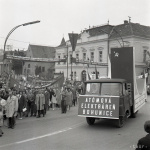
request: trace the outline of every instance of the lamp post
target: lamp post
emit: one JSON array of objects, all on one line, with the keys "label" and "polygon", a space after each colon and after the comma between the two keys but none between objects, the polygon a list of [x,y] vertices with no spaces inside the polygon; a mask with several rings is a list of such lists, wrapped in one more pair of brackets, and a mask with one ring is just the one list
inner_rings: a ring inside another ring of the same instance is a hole
[{"label": "lamp post", "polygon": [[40,23],[40,21],[32,21],[34,22],[30,22],[22,24],[19,25],[14,27],[8,34],[5,39],[4,46],[3,60],[3,73],[4,71],[4,65],[5,55],[5,51],[6,43],[8,39],[12,32],[16,30],[18,28],[22,26],[25,26],[33,24]]}]

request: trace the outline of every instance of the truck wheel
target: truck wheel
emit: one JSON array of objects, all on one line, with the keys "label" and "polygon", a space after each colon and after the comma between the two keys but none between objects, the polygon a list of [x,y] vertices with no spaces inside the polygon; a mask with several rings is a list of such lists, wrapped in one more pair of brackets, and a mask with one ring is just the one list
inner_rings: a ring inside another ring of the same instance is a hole
[{"label": "truck wheel", "polygon": [[86,116],[86,120],[89,125],[93,125],[95,122],[95,118],[87,117]]},{"label": "truck wheel", "polygon": [[124,126],[126,119],[127,118],[126,115],[124,116],[120,116],[118,120],[117,118],[117,127],[120,128]]}]

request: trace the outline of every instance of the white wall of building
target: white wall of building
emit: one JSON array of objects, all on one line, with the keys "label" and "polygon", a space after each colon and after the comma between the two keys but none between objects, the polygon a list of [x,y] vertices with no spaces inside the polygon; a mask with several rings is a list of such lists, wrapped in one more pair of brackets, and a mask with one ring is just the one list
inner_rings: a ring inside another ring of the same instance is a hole
[{"label": "white wall of building", "polygon": [[[77,41],[77,45],[75,50],[73,53],[73,57],[76,57],[77,53],[79,57],[79,59],[83,59],[83,53],[86,53],[86,60],[87,58],[91,59],[91,52],[94,52],[94,62],[99,62],[99,51],[102,51],[102,63],[108,63],[108,38],[107,34],[106,34],[99,36],[90,37],[88,33],[86,32],[82,34],[80,39]],[[143,38],[130,36],[128,37],[122,37],[124,42],[124,46],[127,47],[134,47],[135,49],[135,58],[136,64],[144,63],[143,62],[143,54],[144,50],[146,50],[150,51],[150,40]],[[64,54],[67,55],[67,47],[68,47],[68,78],[70,78],[71,70],[70,60],[70,56],[72,53],[72,48],[70,44],[70,42],[67,43],[68,46],[61,47],[57,48],[56,49],[56,56],[54,57],[58,58],[59,55],[62,59]],[[74,64],[73,62],[72,69],[73,73],[76,72],[77,80],[82,80],[81,75],[81,74],[83,70],[87,71],[87,68],[89,73],[89,74],[94,71],[95,71],[95,66],[92,65],[89,66],[89,69],[86,64]],[[123,43],[121,39],[117,38],[118,39],[110,39],[109,44],[109,53],[111,50],[111,48],[114,48],[123,46]],[[55,71],[58,72],[64,72],[64,76],[67,77],[67,65],[63,63],[58,64],[57,62],[55,65]],[[100,77],[106,77],[108,74],[108,67],[106,66],[96,66],[97,67],[97,71],[100,73]]]}]

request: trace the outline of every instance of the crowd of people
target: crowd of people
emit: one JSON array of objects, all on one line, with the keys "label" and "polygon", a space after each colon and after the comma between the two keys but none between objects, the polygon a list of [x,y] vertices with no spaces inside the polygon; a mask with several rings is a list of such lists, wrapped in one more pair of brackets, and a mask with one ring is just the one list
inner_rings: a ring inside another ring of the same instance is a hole
[{"label": "crowd of people", "polygon": [[30,89],[17,91],[15,88],[11,88],[7,90],[5,89],[1,89],[0,92],[0,137],[4,134],[1,128],[3,125],[4,119],[5,121],[6,119],[8,128],[14,128],[16,123],[16,118],[18,119],[22,119],[26,117],[35,117],[40,118],[41,116],[45,117],[46,113],[51,109],[54,110],[58,107],[61,111],[61,113],[66,113],[71,107],[76,105],[79,97],[80,92],[81,94],[81,90],[79,87],[78,89],[74,86],[70,84],[69,86],[64,85],[61,89],[50,87],[51,88],[46,87],[45,89]]}]

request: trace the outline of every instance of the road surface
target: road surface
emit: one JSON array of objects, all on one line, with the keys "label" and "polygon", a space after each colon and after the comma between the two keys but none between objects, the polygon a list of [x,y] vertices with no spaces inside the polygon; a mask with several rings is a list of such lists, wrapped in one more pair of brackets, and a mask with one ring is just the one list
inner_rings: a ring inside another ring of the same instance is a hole
[{"label": "road surface", "polygon": [[123,128],[116,128],[114,123],[110,120],[102,120],[96,121],[93,126],[89,126],[86,122],[85,117],[77,117],[77,106],[73,107],[65,114],[61,114],[61,111],[58,109],[53,111],[53,110],[48,111],[46,117],[37,118],[33,117],[23,118],[23,120],[16,120],[16,124],[15,129],[9,129],[5,126],[3,127],[4,135],[0,139],[0,150],[111,150],[134,150],[136,146],[138,139],[146,135],[143,128],[144,123],[146,120],[150,120],[150,97],[148,97],[148,102],[142,107],[138,113],[136,118],[129,118]]}]

